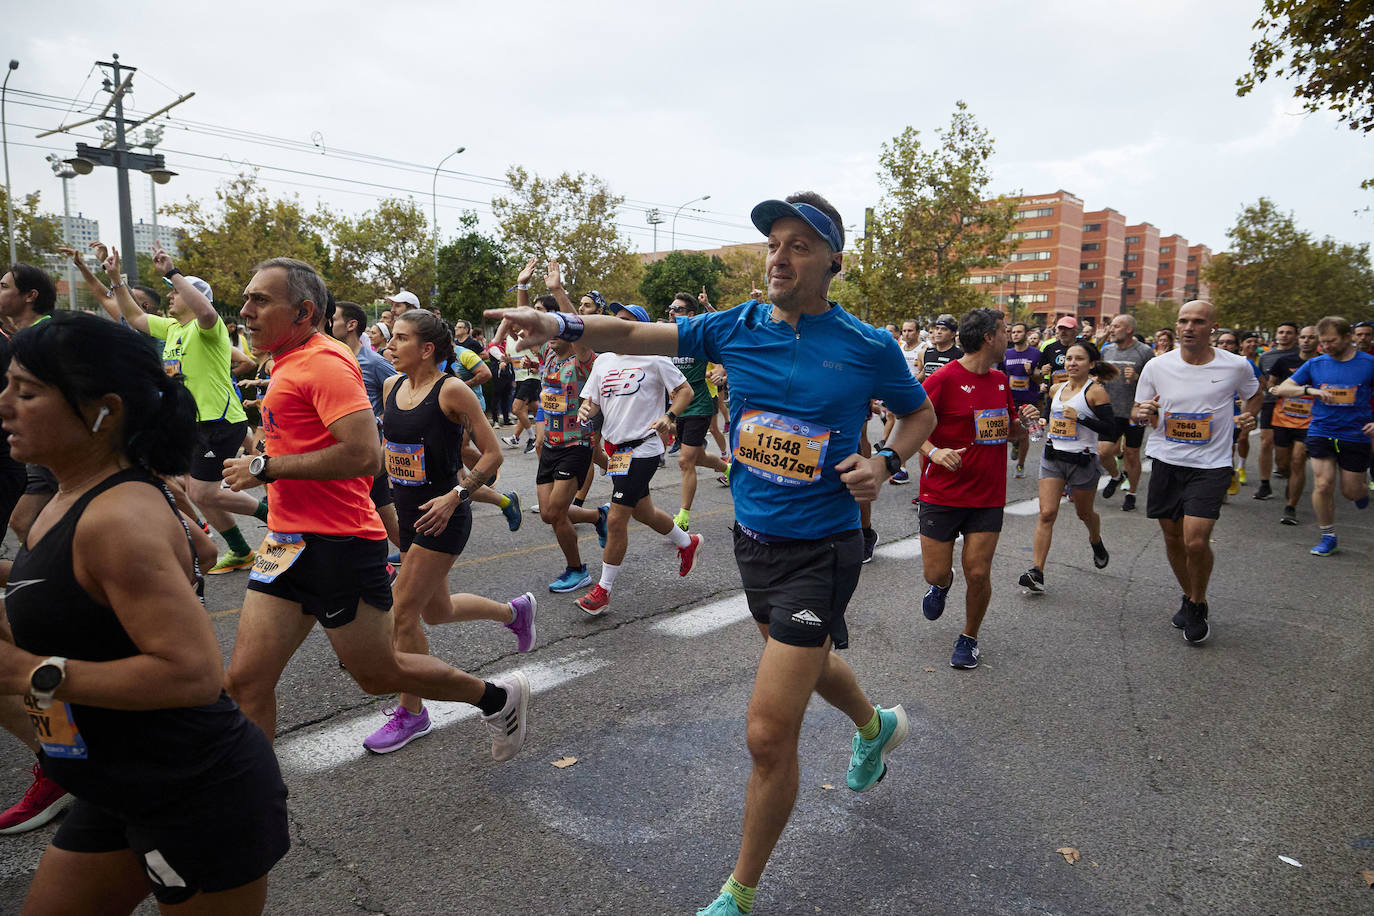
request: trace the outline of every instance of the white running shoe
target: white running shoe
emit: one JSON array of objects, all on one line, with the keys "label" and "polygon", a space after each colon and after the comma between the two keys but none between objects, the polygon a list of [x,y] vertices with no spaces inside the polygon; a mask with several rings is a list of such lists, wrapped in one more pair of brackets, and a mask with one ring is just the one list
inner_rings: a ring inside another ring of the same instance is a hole
[{"label": "white running shoe", "polygon": [[526,734],[527,708],[530,695],[530,685],[528,679],[523,673],[517,671],[492,682],[507,691],[507,701],[502,710],[490,716],[481,716],[491,734],[491,749],[493,759],[499,762],[509,760],[518,754],[524,745]]}]

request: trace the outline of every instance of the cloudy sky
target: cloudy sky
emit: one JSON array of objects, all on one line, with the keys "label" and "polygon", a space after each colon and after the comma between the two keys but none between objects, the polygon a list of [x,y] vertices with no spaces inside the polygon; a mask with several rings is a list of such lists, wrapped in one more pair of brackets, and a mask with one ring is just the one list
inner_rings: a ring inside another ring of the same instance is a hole
[{"label": "cloudy sky", "polygon": [[[476,209],[490,226],[490,200],[513,163],[542,174],[581,170],[597,174],[627,200],[618,222],[637,251],[654,248],[644,209],[658,206],[668,220],[677,206],[708,193],[711,200],[683,209],[676,228],[679,248],[756,240],[746,214],[758,200],[809,187],[828,196],[852,225],[875,199],[879,146],[910,124],[931,137],[961,98],[996,139],[994,191],[1040,193],[1066,188],[1094,209],[1108,206],[1221,251],[1238,208],[1266,194],[1312,232],[1354,242],[1374,241],[1374,194],[1359,191],[1359,180],[1374,174],[1374,136],[1362,138],[1326,115],[1303,115],[1286,85],[1270,83],[1243,100],[1235,96],[1261,0],[1106,2],[1056,0],[823,4],[812,2],[577,3],[261,2],[102,3],[21,1],[9,10],[1,55],[22,61],[8,85],[11,180],[17,193],[40,189],[46,207],[61,212],[61,187],[43,157],[96,134],[88,127],[69,137],[34,138],[104,98],[93,63],[114,53],[138,68],[132,107],[146,114],[190,90],[197,96],[173,111],[161,151],[179,177],[159,192],[159,202],[208,195],[228,176],[251,164],[271,192],[356,213],[386,196],[412,195],[429,207],[433,168],[453,148],[466,146],[438,178],[440,224],[451,231],[461,208]],[[114,172],[102,168],[73,182],[74,209],[99,219],[108,239],[118,236]],[[134,214],[149,218],[148,180],[134,175]],[[659,228],[658,249],[670,248],[670,223]]]}]

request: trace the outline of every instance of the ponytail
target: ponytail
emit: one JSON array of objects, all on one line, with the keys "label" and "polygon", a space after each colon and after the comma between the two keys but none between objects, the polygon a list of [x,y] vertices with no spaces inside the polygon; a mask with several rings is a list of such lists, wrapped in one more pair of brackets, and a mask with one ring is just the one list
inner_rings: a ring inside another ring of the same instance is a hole
[{"label": "ponytail", "polygon": [[195,443],[196,404],[193,396],[183,383],[182,376],[170,377],[161,372],[155,379],[156,390],[145,419],[139,421],[135,430],[133,420],[125,419],[125,450],[130,460],[153,473],[169,475],[183,473],[190,468],[190,459]]}]

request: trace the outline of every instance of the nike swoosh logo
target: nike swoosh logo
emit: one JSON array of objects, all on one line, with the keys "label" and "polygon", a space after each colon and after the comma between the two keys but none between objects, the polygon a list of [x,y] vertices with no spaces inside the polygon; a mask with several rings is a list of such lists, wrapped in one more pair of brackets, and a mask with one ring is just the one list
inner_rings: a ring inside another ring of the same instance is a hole
[{"label": "nike swoosh logo", "polygon": [[332,612],[326,612],[324,616],[328,619],[332,619],[342,613],[343,613],[346,608],[340,608]]},{"label": "nike swoosh logo", "polygon": [[44,582],[47,579],[39,578],[40,579],[18,580],[10,581],[7,586],[6,592],[6,596],[27,586]]}]

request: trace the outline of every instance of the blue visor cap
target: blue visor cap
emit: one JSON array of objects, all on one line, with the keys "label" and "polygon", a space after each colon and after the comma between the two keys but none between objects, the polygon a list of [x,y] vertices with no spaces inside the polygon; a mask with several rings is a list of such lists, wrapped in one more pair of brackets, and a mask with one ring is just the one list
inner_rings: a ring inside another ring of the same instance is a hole
[{"label": "blue visor cap", "polygon": [[792,204],[779,200],[767,200],[757,205],[751,212],[751,219],[756,228],[764,235],[768,235],[774,222],[780,218],[791,217],[803,220],[827,242],[832,250],[837,253],[843,251],[842,234],[840,228],[835,225],[827,215],[815,207],[805,203]]},{"label": "blue visor cap", "polygon": [[608,307],[611,314],[616,314],[621,311],[627,311],[634,316],[635,320],[646,323],[651,323],[652,320],[646,309],[638,305],[625,305],[618,302],[611,302]]}]

